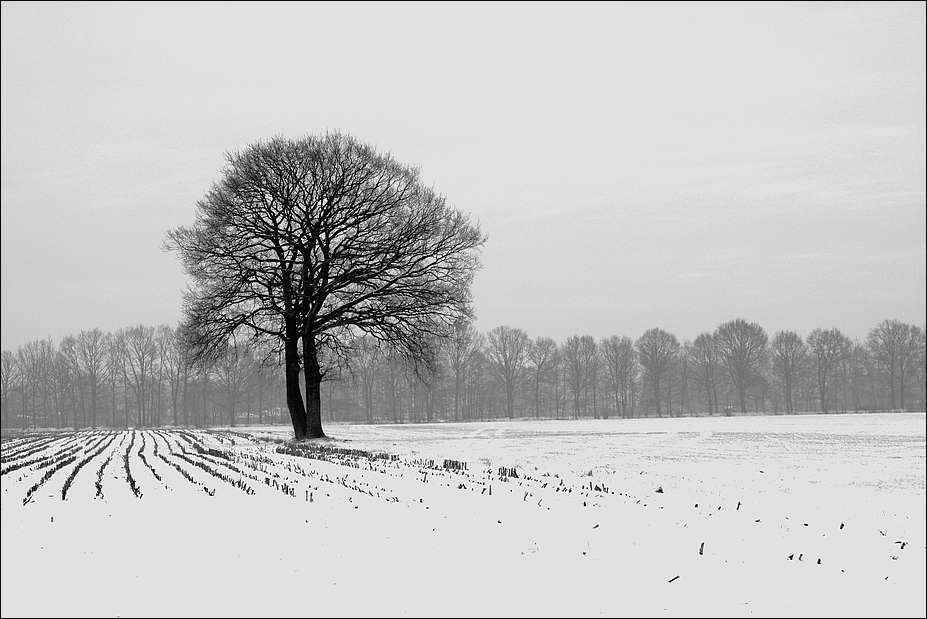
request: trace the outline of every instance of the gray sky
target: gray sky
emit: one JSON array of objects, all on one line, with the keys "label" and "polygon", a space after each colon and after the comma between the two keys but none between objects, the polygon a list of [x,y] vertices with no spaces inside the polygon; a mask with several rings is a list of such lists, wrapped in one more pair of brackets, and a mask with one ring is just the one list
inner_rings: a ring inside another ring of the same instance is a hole
[{"label": "gray sky", "polygon": [[656,325],[686,340],[736,317],[759,323],[769,332],[836,327],[857,338],[887,317],[923,325],[925,309],[925,3],[518,3],[508,4],[40,3],[4,1],[2,18],[2,349],[88,329],[177,323],[185,278],[175,255],[160,250],[166,230],[193,222],[195,203],[219,176],[225,153],[280,133],[291,138],[338,128],[422,168],[422,178],[480,224],[489,238],[473,289],[479,330],[506,324],[561,342],[571,334],[638,336]]}]

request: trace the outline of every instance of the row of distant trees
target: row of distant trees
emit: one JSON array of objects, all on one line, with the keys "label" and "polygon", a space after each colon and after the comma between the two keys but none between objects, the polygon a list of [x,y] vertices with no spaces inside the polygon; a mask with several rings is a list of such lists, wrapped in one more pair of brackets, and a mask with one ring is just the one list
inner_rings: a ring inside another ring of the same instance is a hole
[{"label": "row of distant trees", "polygon": [[[231,346],[217,362],[205,367],[190,363],[181,346],[177,329],[168,326],[152,327],[140,325],[109,333],[94,329],[67,336],[57,345],[51,338],[27,342],[15,351],[2,350],[2,423],[4,428],[52,428],[194,426],[234,424],[239,413],[250,424],[250,411],[255,411],[255,422],[265,423],[265,417],[280,416],[280,407],[285,405],[276,364],[261,364],[253,351]],[[234,411],[236,415],[220,416],[225,411]]]},{"label": "row of distant trees", "polygon": [[[523,329],[502,325],[482,334],[469,322],[459,322],[446,339],[436,342],[433,370],[410,366],[406,357],[391,352],[369,336],[358,337],[338,359],[327,359],[322,404],[329,421],[452,421],[527,417],[544,418],[690,416],[742,413],[850,412],[925,408],[925,328],[886,319],[870,330],[865,340],[852,340],[837,329],[816,329],[804,337],[792,331],[780,331],[770,339],[761,325],[736,318],[683,343],[664,329],[652,328],[634,340],[626,336],[609,336],[598,341],[590,335],[574,335],[559,343],[543,336],[532,340]],[[51,338],[28,342],[14,351],[2,351],[2,424],[6,428],[199,426],[287,422],[279,358],[248,343],[232,341],[215,362],[188,361],[176,328],[138,326],[107,334],[96,328],[65,337],[57,345]]]}]

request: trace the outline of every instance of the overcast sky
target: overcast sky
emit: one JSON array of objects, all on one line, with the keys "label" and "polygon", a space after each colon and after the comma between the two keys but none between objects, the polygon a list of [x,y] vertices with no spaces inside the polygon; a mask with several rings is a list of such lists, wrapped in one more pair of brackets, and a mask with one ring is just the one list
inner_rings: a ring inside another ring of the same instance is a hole
[{"label": "overcast sky", "polygon": [[293,137],[339,129],[421,168],[422,178],[480,224],[487,238],[473,292],[480,331],[506,324],[561,342],[573,334],[638,336],[651,327],[665,328],[683,341],[737,317],[762,325],[768,332],[836,327],[857,338],[886,318],[925,323],[925,3],[434,3],[56,3],[2,2],[2,349],[13,349],[30,340],[133,325],[177,324],[185,278],[176,256],[160,249],[166,230],[193,222],[195,203],[220,175],[225,153],[278,134]]}]

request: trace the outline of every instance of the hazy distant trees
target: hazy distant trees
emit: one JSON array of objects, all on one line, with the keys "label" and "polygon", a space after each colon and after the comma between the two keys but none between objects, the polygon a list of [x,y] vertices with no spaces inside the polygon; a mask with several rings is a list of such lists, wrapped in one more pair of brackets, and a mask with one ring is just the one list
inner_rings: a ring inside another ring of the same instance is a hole
[{"label": "hazy distant trees", "polygon": [[23,430],[26,426],[25,412],[27,403],[31,404],[33,429],[37,428],[37,412],[36,404],[41,378],[41,341],[30,341],[19,348],[17,354],[19,364],[22,370],[21,390],[23,405]]},{"label": "hazy distant trees", "polygon": [[445,343],[445,352],[450,373],[454,382],[454,421],[459,421],[462,402],[468,399],[467,379],[471,376],[475,365],[474,360],[481,347],[482,337],[477,331],[469,319],[462,318],[453,325],[450,336]]},{"label": "hazy distant trees", "polygon": [[526,332],[520,329],[503,325],[492,329],[487,335],[487,340],[486,352],[495,370],[503,382],[506,396],[506,411],[509,418],[514,418],[514,409],[515,393],[523,374],[528,359],[530,348],[530,340]]},{"label": "hazy distant trees", "polygon": [[99,328],[94,329],[81,331],[77,340],[77,357],[79,361],[79,366],[78,370],[86,382],[90,400],[90,423],[92,429],[97,427],[98,395],[105,377],[105,363],[107,343],[107,338]]},{"label": "hazy distant trees", "polygon": [[[117,387],[120,383],[127,384],[125,370],[125,360],[124,330],[108,336],[105,361],[107,377],[110,389],[112,418],[111,419],[111,426],[116,427],[116,417],[118,393]],[[125,396],[125,414],[128,415],[128,400]]]},{"label": "hazy distant trees", "polygon": [[13,352],[9,350],[3,350],[0,356],[0,391],[0,401],[2,401],[2,416],[4,427],[8,428],[12,427],[10,415],[11,413],[11,401],[14,394],[15,386],[19,380],[19,366]]},{"label": "hazy distant trees", "polygon": [[[152,333],[154,345],[144,357],[144,380],[129,353],[129,328],[90,337],[105,342],[94,407],[92,365],[81,360],[81,333],[86,338],[93,330],[65,336],[57,345],[49,338],[25,343],[15,351],[3,351],[2,399],[4,427],[114,427],[174,425],[210,426],[286,421],[286,393],[280,355],[250,338],[234,341],[233,355],[206,363],[193,361],[178,344],[178,329],[163,325],[139,330]],[[654,389],[652,370],[641,367],[634,341],[626,336],[609,336],[597,342],[590,336],[572,336],[559,343],[548,337],[529,339],[519,380],[514,382],[513,415],[546,418],[610,416],[613,409],[623,417],[655,415],[658,396],[661,416],[716,414],[739,406],[740,392],[716,344],[717,334],[704,332],[669,356],[658,389]],[[322,405],[329,420],[356,422],[509,419],[509,399],[505,378],[490,355],[487,339],[468,319],[455,325],[454,336],[441,342],[434,373],[417,371],[412,361],[369,336],[356,339],[335,366],[325,376]],[[815,329],[806,339],[791,331],[778,331],[766,349],[766,359],[754,367],[745,382],[747,410],[795,413],[803,411],[870,411],[891,409],[893,384],[896,410],[900,405],[903,365],[905,406],[922,410],[925,404],[924,327],[902,324],[913,350],[899,363],[896,352],[894,376],[878,340],[851,341],[836,329]],[[840,342],[838,355],[825,346]],[[235,354],[247,362],[237,364]]]},{"label": "hazy distant trees", "polygon": [[713,336],[720,358],[727,369],[737,391],[741,412],[747,413],[746,394],[750,381],[757,376],[766,358],[768,339],[764,329],[756,323],[749,323],[739,318],[719,325]]},{"label": "hazy distant trees", "polygon": [[695,381],[701,385],[706,398],[708,412],[711,413],[714,406],[714,413],[718,415],[718,380],[719,364],[717,348],[712,334],[707,332],[698,335],[693,342],[689,351],[690,359],[690,367]]},{"label": "hazy distant trees", "polygon": [[692,351],[693,345],[691,341],[686,341],[680,348],[677,357],[677,369],[676,374],[678,378],[677,382],[679,394],[679,406],[680,414],[682,414],[687,410],[691,411],[689,400],[689,378],[691,374]]},{"label": "hazy distant trees", "polygon": [[[15,352],[4,350],[3,383],[3,427],[15,427],[14,414],[21,427],[74,427],[159,426],[172,421],[161,417],[162,409],[171,413],[174,425],[189,425],[188,409],[193,397],[199,398],[198,416],[192,421],[199,425],[211,422],[202,406],[209,406],[213,414],[218,406],[228,407],[228,397],[219,379],[206,383],[209,391],[203,392],[202,384],[190,381],[198,373],[201,382],[205,374],[200,369],[192,367],[186,358],[179,356],[173,329],[163,325],[156,328],[139,325],[112,333],[92,329],[65,336],[57,346],[50,339],[27,342]],[[240,393],[245,395],[245,415],[251,410],[246,398],[253,393],[263,400],[258,405],[258,413],[263,419],[264,405],[279,407],[278,397],[266,394],[273,381],[264,376],[259,381],[257,370],[247,372]],[[248,350],[256,363],[257,350]],[[208,373],[219,375],[215,369],[209,368]]]},{"label": "hazy distant trees", "polygon": [[637,354],[632,340],[626,336],[621,337],[613,335],[600,341],[600,346],[607,382],[612,392],[615,402],[616,409],[623,418],[631,417],[631,406],[634,395],[634,384],[637,374]]},{"label": "hazy distant trees", "polygon": [[793,393],[807,358],[807,348],[801,337],[793,331],[780,331],[775,334],[771,345],[772,365],[774,374],[784,388],[785,411],[788,415],[794,412],[794,398]]},{"label": "hazy distant trees", "polygon": [[158,335],[160,359],[160,365],[166,377],[173,416],[173,426],[179,425],[180,406],[183,402],[183,419],[185,426],[188,422],[185,401],[181,402],[181,397],[189,381],[191,367],[181,348],[182,344],[177,329],[162,325],[158,330]]},{"label": "hazy distant trees", "polygon": [[370,336],[361,336],[355,340],[351,362],[351,366],[354,377],[360,384],[363,391],[363,400],[366,420],[368,423],[373,421],[373,398],[377,368],[380,358],[380,351],[378,342]]},{"label": "hazy distant trees", "polygon": [[825,329],[817,328],[810,333],[807,339],[807,344],[811,359],[819,392],[820,406],[821,411],[826,413],[828,408],[828,395],[827,390],[828,380],[835,377],[835,372],[839,367],[851,344],[848,338],[837,329]]},{"label": "hazy distant trees", "polygon": [[571,335],[565,342],[562,348],[561,355],[565,377],[573,398],[573,413],[574,419],[586,414],[588,403],[588,392],[590,388],[595,389],[591,382],[597,377],[597,346],[594,338],[589,335]]},{"label": "hazy distant trees", "polygon": [[[136,398],[137,410],[137,425],[143,427],[150,424],[150,396],[156,356],[155,329],[144,325],[139,325],[121,330],[120,339],[123,349],[126,379]],[[127,414],[126,419],[126,428],[130,422]]]},{"label": "hazy distant trees", "polygon": [[581,349],[583,364],[583,368],[585,375],[584,384],[585,388],[584,397],[584,412],[586,412],[589,398],[589,393],[591,390],[593,410],[593,416],[598,419],[598,405],[597,401],[599,377],[600,358],[598,346],[594,338],[590,334],[582,337],[582,345]]},{"label": "hazy distant trees", "polygon": [[639,362],[643,372],[644,379],[648,381],[652,387],[657,418],[661,416],[661,383],[666,377],[679,349],[678,339],[673,335],[660,328],[652,328],[644,333],[636,342]]},{"label": "hazy distant trees", "polygon": [[540,418],[540,403],[541,383],[549,379],[552,371],[555,369],[558,358],[558,350],[556,342],[552,338],[540,337],[530,343],[528,355],[533,371],[534,387],[535,418]]},{"label": "hazy distant trees", "polygon": [[[254,336],[276,341],[284,353],[288,404],[297,438],[324,436],[321,423],[321,352],[344,348],[360,331],[383,341],[417,363],[432,363],[431,338],[445,336],[456,319],[468,312],[470,282],[479,263],[475,253],[485,239],[467,215],[447,205],[445,199],[421,182],[418,169],[402,164],[347,135],[335,132],[296,140],[275,138],[230,155],[222,179],[197,203],[197,220],[193,227],[180,227],[168,233],[166,247],[177,250],[194,285],[184,304],[189,348],[194,356],[212,355],[234,332],[247,328]],[[306,383],[305,403],[299,381],[300,368]]]},{"label": "hazy distant trees", "polygon": [[236,410],[240,400],[245,393],[255,367],[255,361],[247,347],[240,345],[234,341],[230,341],[225,352],[213,366],[216,383],[220,388],[226,402],[230,426],[236,426]]},{"label": "hazy distant trees", "polygon": [[868,333],[867,343],[887,385],[890,396],[891,408],[896,408],[896,400],[900,408],[904,408],[905,387],[917,357],[918,347],[922,345],[923,335],[917,327],[894,319],[882,321]]}]

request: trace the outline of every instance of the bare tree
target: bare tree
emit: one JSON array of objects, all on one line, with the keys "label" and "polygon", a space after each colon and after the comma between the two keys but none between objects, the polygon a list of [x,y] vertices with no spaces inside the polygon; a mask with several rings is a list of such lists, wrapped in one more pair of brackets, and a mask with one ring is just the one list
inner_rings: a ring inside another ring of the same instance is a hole
[{"label": "bare tree", "polygon": [[37,429],[37,412],[36,403],[37,395],[41,382],[41,366],[42,362],[41,351],[41,342],[37,340],[32,340],[17,348],[17,360],[22,370],[20,374],[20,385],[23,404],[23,422],[22,429],[26,430],[27,408],[27,395],[31,402],[31,409],[33,430]]},{"label": "bare tree", "polygon": [[535,413],[536,419],[540,419],[540,388],[542,380],[550,372],[556,361],[556,357],[558,353],[558,348],[556,343],[553,339],[545,337],[541,337],[531,342],[528,353],[528,358],[531,363],[534,377],[535,397]]},{"label": "bare tree", "polygon": [[633,341],[626,336],[621,338],[619,345],[619,382],[622,392],[622,413],[624,417],[629,418],[633,417],[636,398],[638,380],[640,373],[639,359]]},{"label": "bare tree", "polygon": [[907,335],[901,339],[899,348],[898,365],[900,408],[905,410],[905,391],[908,383],[916,373],[919,352],[923,346],[924,335],[922,330],[918,327],[909,323],[906,327]]},{"label": "bare tree", "polygon": [[465,392],[465,399],[464,412],[467,419],[482,419],[486,404],[487,396],[485,386],[488,362],[486,358],[485,347],[485,338],[482,334],[476,333],[474,341],[474,346],[469,361],[466,366]]},{"label": "bare tree", "polygon": [[383,354],[381,378],[384,388],[384,393],[386,398],[387,418],[397,423],[401,422],[401,418],[402,380],[404,376],[406,367],[405,359],[394,351],[388,350]]},{"label": "bare tree", "polygon": [[63,395],[62,400],[70,400],[73,417],[73,428],[76,430],[83,425],[87,425],[86,396],[86,382],[81,365],[78,338],[72,335],[68,335],[63,338],[58,348],[56,363]]},{"label": "bare tree", "polygon": [[12,428],[10,417],[11,407],[11,401],[19,376],[20,368],[18,364],[17,359],[13,352],[9,350],[3,350],[0,359],[0,387],[2,390],[2,396],[0,396],[3,411],[2,416],[4,428]]},{"label": "bare tree", "polygon": [[481,337],[469,319],[463,318],[455,323],[445,346],[448,365],[454,381],[454,421],[459,421],[461,402],[466,393],[464,387],[474,354],[481,346]]},{"label": "bare tree", "polygon": [[712,412],[712,406],[714,406],[714,415],[719,414],[717,393],[719,364],[717,348],[712,334],[707,332],[698,335],[693,342],[690,352],[690,360],[695,380],[700,383],[705,391],[709,416]]},{"label": "bare tree", "polygon": [[503,384],[506,396],[506,411],[509,419],[514,419],[514,403],[516,391],[523,374],[528,358],[530,346],[530,340],[526,332],[520,329],[503,325],[492,329],[487,335],[487,354],[492,364]]},{"label": "bare tree", "polygon": [[919,409],[923,411],[926,404],[927,406],[927,325],[923,325],[917,329],[917,341],[915,345],[916,354],[914,356],[914,370],[913,374],[916,379],[919,401]]},{"label": "bare tree", "polygon": [[[865,357],[869,354],[864,345],[856,340],[852,340],[840,363],[840,369],[841,379],[844,384],[844,395],[846,399],[846,390],[849,389],[853,410],[858,413],[862,407],[862,394],[866,381],[866,364]],[[849,410],[845,402],[844,409]]]},{"label": "bare tree", "polygon": [[188,423],[186,407],[186,389],[192,369],[182,347],[182,342],[178,329],[163,325],[158,328],[157,336],[159,343],[161,365],[166,376],[171,403],[173,422],[174,427],[180,426],[179,409],[182,403],[184,411],[184,425]]},{"label": "bare tree", "polygon": [[[322,437],[320,351],[341,349],[362,331],[399,350],[416,363],[431,363],[430,337],[446,335],[454,321],[469,312],[470,284],[479,263],[476,252],[486,239],[465,214],[447,205],[445,199],[422,183],[417,168],[404,165],[349,136],[336,132],[294,140],[275,138],[230,155],[223,177],[197,204],[197,222],[192,228],[181,227],[167,233],[166,248],[177,250],[194,284],[184,301],[191,350],[197,355],[213,354],[231,334],[243,328],[280,344],[284,354],[288,404],[296,438]],[[304,404],[298,380],[300,369],[300,342],[307,395]]]},{"label": "bare tree", "polygon": [[808,335],[807,344],[815,370],[815,375],[820,397],[820,408],[822,412],[826,413],[828,409],[827,404],[827,390],[828,380],[833,377],[841,362],[844,354],[850,345],[849,339],[836,328],[826,329],[816,328]]},{"label": "bare tree", "polygon": [[92,428],[96,428],[97,422],[98,394],[105,377],[105,366],[107,343],[107,339],[104,333],[98,328],[82,331],[77,338],[77,354],[81,373],[88,389],[90,401],[90,424]]},{"label": "bare tree", "polygon": [[228,412],[230,425],[234,427],[236,423],[236,410],[240,399],[243,395],[255,366],[255,359],[245,344],[232,341],[227,346],[226,353],[214,363],[214,375],[216,379],[216,385],[220,387]]},{"label": "bare tree", "polygon": [[599,344],[604,364],[604,368],[607,379],[607,384],[613,395],[616,410],[618,414],[623,416],[623,412],[621,404],[621,393],[619,365],[620,337],[613,335],[602,339]]},{"label": "bare tree", "polygon": [[[125,360],[126,349],[125,342],[125,329],[109,335],[106,353],[106,374],[109,382],[111,401],[111,426],[116,428],[116,422],[118,392],[117,388],[121,380],[123,387],[124,394],[126,386]],[[128,407],[125,414],[128,415]]]},{"label": "bare tree", "polygon": [[[331,422],[335,421],[335,393],[339,388],[343,388],[346,368],[340,365],[328,369],[325,376],[327,405],[328,415]],[[260,369],[257,365],[254,372],[255,379],[259,375]],[[250,423],[250,413],[249,411],[248,423]]]},{"label": "bare tree", "polygon": [[[264,397],[269,387],[271,388],[274,383],[274,378],[279,367],[279,363],[275,363],[273,356],[269,356],[263,351],[256,354],[259,362],[255,372],[255,385],[258,403],[258,424],[264,425]],[[271,405],[273,402],[273,397],[271,397]]]},{"label": "bare tree", "polygon": [[[154,376],[157,350],[155,340],[155,328],[143,325],[139,325],[123,329],[124,358],[126,370],[126,378],[135,395],[138,408],[137,426],[142,427],[150,424],[149,394],[152,388],[151,384]],[[129,427],[129,414],[126,410],[126,427]]]},{"label": "bare tree", "polygon": [[768,339],[764,329],[756,323],[749,323],[740,318],[721,324],[715,332],[714,337],[721,359],[726,366],[739,396],[739,401],[742,413],[747,413],[746,398],[746,391],[751,380],[760,371],[766,358]]},{"label": "bare tree", "polygon": [[678,386],[679,396],[680,415],[684,414],[687,409],[691,417],[691,407],[689,401],[689,379],[691,371],[693,352],[692,354],[693,343],[687,340],[680,348],[677,357],[677,365],[679,382]]},{"label": "bare tree", "polygon": [[629,417],[635,382],[637,375],[637,354],[632,340],[628,336],[619,337],[614,335],[602,340],[599,346],[609,386],[615,399],[616,409],[622,417]]},{"label": "bare tree", "polygon": [[[39,342],[39,354],[37,370],[38,374],[38,382],[42,389],[43,426],[49,428],[48,406],[49,395],[54,393],[54,388],[52,382],[54,370],[54,363],[57,352],[57,348],[52,339],[49,337]],[[56,421],[56,427],[60,428],[60,419]]]},{"label": "bare tree", "polygon": [[800,378],[800,374],[807,358],[807,347],[801,337],[793,331],[778,331],[774,337],[771,345],[772,367],[774,373],[783,386],[784,392],[786,414],[794,414],[794,390]]},{"label": "bare tree", "polygon": [[644,333],[636,342],[639,361],[645,375],[652,385],[657,417],[661,417],[661,400],[660,393],[661,383],[679,351],[679,342],[675,336],[659,328],[652,328]]},{"label": "bare tree", "polygon": [[867,344],[884,378],[890,397],[891,408],[896,409],[896,392],[900,397],[900,408],[904,408],[904,388],[910,372],[912,364],[915,363],[918,344],[918,335],[916,329],[907,324],[895,319],[882,321],[868,333]]},{"label": "bare tree", "polygon": [[581,397],[584,393],[586,376],[584,366],[582,338],[587,336],[570,335],[561,347],[565,376],[573,396],[573,418],[579,418],[581,409]]},{"label": "bare tree", "polygon": [[600,356],[598,346],[595,340],[592,336],[583,336],[581,339],[581,347],[580,351],[582,363],[583,372],[585,376],[583,383],[585,391],[583,400],[584,402],[584,413],[588,412],[585,407],[589,400],[588,394],[591,389],[592,394],[593,414],[594,418],[598,418],[597,398],[599,383],[599,378]]},{"label": "bare tree", "polygon": [[378,341],[369,336],[362,336],[355,341],[351,367],[355,378],[360,380],[363,390],[366,421],[370,424],[373,420],[373,398],[375,382],[381,357],[381,353]]}]

